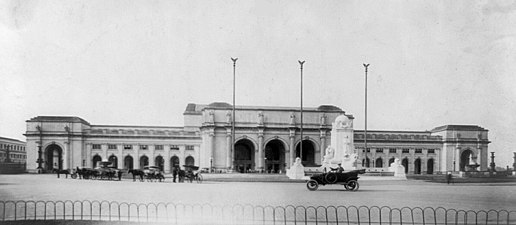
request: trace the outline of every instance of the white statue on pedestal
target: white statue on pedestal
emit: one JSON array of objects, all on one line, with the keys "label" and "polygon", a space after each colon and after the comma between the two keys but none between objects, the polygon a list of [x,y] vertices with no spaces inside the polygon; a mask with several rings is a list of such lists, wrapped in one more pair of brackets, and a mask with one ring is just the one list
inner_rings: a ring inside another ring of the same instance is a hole
[{"label": "white statue on pedestal", "polygon": [[304,167],[301,163],[301,160],[298,156],[295,160],[294,164],[292,165],[290,169],[287,169],[286,175],[291,179],[303,179],[305,175],[304,172]]},{"label": "white statue on pedestal", "polygon": [[328,171],[332,168],[336,168],[339,163],[345,170],[352,170],[356,169],[355,163],[359,156],[354,152],[353,135],[353,124],[352,119],[345,115],[341,115],[336,118],[334,123],[332,124],[331,139],[331,145],[327,147],[325,155],[322,160],[322,169]]},{"label": "white statue on pedestal", "polygon": [[405,169],[406,168],[402,165],[401,164],[399,159],[397,157],[391,165],[390,164],[389,170],[390,172],[394,172],[394,176],[397,177],[402,177],[406,178]]}]

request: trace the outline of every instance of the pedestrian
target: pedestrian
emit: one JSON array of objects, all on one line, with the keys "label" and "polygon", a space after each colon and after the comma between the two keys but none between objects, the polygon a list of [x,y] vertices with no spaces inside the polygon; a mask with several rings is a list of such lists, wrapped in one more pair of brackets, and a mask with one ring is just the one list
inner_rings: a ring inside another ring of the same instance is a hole
[{"label": "pedestrian", "polygon": [[120,181],[121,181],[122,173],[122,171],[120,170],[117,171],[118,179]]},{"label": "pedestrian", "polygon": [[175,166],[172,168],[173,178],[173,183],[176,183],[176,179],[178,174],[178,170],[177,166]]},{"label": "pedestrian", "polygon": [[178,174],[179,178],[179,183],[183,183],[185,178],[185,171],[179,168]]},{"label": "pedestrian", "polygon": [[448,172],[446,175],[446,180],[448,185],[449,185],[452,179],[452,176],[451,172]]}]

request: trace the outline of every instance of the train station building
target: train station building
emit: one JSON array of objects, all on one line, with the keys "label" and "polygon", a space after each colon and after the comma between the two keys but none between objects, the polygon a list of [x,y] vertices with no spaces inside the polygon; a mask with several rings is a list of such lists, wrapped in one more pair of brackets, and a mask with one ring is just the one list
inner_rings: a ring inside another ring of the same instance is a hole
[{"label": "train station building", "polygon": [[[232,104],[216,102],[209,104],[188,104],[183,114],[184,122],[183,126],[141,126],[95,125],[81,118],[73,116],[38,116],[27,120],[26,142],[27,156],[27,171],[33,172],[82,167],[93,168],[101,161],[111,161],[113,166],[124,169],[141,168],[147,165],[157,165],[168,174],[173,166],[192,165],[217,172],[238,172],[242,173],[255,172],[284,173],[300,154],[300,144],[302,140],[302,160],[304,167],[316,167],[320,165],[326,148],[330,144],[332,123],[338,116],[344,115],[353,120],[353,116],[345,113],[340,107],[325,105],[303,109],[303,137],[301,137],[300,109],[296,107],[235,106],[234,139],[233,134]],[[409,174],[432,174],[449,171],[466,171],[471,164],[478,164],[478,170],[487,170],[488,160],[488,130],[476,125],[446,125],[423,131],[367,130],[367,149],[364,149],[364,130],[354,130],[354,140],[355,152],[359,155],[357,167],[377,171],[386,171],[395,158],[399,158]]]}]

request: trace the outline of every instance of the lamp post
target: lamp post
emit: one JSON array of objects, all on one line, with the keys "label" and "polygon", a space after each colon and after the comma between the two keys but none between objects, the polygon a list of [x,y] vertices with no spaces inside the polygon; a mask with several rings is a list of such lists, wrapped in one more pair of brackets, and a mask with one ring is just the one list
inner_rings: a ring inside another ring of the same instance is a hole
[{"label": "lamp post", "polygon": [[305,62],[306,61],[302,61],[298,60],[298,61],[300,65],[300,152],[299,156],[301,160],[302,163],[303,161],[302,155],[303,153],[303,111],[303,65]]},{"label": "lamp post", "polygon": [[237,58],[231,58],[231,59],[233,62],[233,93],[232,112],[232,128],[231,133],[232,131],[231,138],[231,152],[229,153],[228,160],[228,164],[231,164],[227,167],[231,168],[233,167],[231,158],[232,160],[232,155],[234,154],[235,130],[235,96],[236,90],[235,92],[236,82],[236,61],[239,59]]},{"label": "lamp post", "polygon": [[38,163],[38,165],[37,169],[38,173],[41,173],[43,170],[42,163],[44,162],[42,158],[42,127],[39,125],[37,125],[36,128],[38,130],[40,139],[38,145],[38,158],[36,162]]},{"label": "lamp post", "polygon": [[363,65],[365,69],[365,127],[364,131],[365,135],[364,136],[365,154],[365,162],[368,168],[370,165],[370,161],[368,164],[368,157],[367,138],[367,78],[368,68],[369,64],[363,64]]}]

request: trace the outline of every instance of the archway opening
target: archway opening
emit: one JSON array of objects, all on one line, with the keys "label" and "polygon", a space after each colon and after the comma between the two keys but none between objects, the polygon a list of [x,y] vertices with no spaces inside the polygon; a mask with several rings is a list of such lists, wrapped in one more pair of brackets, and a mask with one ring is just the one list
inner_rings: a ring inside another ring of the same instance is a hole
[{"label": "archway opening", "polygon": [[434,172],[433,173],[434,169],[434,160],[435,159],[432,158],[428,159],[427,164],[427,174],[433,174]]},{"label": "archway opening", "polygon": [[470,150],[468,149],[464,151],[461,154],[459,168],[460,171],[466,171],[466,166],[472,164],[473,164],[472,158],[473,156],[473,152]]},{"label": "archway opening", "polygon": [[170,171],[173,171],[173,168],[176,167],[180,167],[180,162],[178,157],[176,156],[172,156],[170,159]]},{"label": "archway opening", "polygon": [[92,159],[92,167],[95,168],[99,166],[101,165],[99,164],[101,163],[98,163],[102,161],[102,157],[98,155],[95,155]]},{"label": "archway opening", "polygon": [[111,165],[110,166],[114,168],[118,168],[118,160],[116,156],[115,155],[111,155],[108,159],[109,162],[111,162]]},{"label": "archway opening", "polygon": [[300,147],[300,143],[297,144],[296,149],[296,158],[299,157],[301,158],[302,162],[303,165],[306,166],[315,166],[315,147],[312,141],[308,140],[303,140],[302,143],[303,146],[302,157],[300,157]]},{"label": "archway opening", "polygon": [[133,157],[129,155],[127,155],[124,159],[124,169],[134,169],[133,162]]},{"label": "archway opening", "polygon": [[55,144],[53,144],[46,147],[46,169],[50,171],[54,169],[58,169],[61,170],[63,169],[63,165],[62,148]]},{"label": "archway opening", "polygon": [[421,160],[422,159],[418,158],[414,161],[414,173],[417,174],[421,174]]},{"label": "archway opening", "polygon": [[405,170],[405,174],[408,174],[408,167],[409,163],[407,158],[404,158],[402,161],[402,165],[404,166]]},{"label": "archway opening", "polygon": [[393,157],[389,159],[388,163],[388,167],[390,167],[393,162],[394,164],[395,158]]},{"label": "archway opening", "polygon": [[144,169],[144,167],[149,165],[149,160],[147,156],[144,155],[140,157],[140,169]]},{"label": "archway opening", "polygon": [[156,166],[161,170],[159,171],[164,171],[164,160],[162,156],[157,156],[155,159],[155,166]]},{"label": "archway opening", "polygon": [[265,168],[264,168],[267,172],[274,173],[284,173],[285,171],[285,148],[283,144],[280,140],[273,140],[269,142],[268,142],[265,147]]},{"label": "archway opening", "polygon": [[255,151],[253,143],[249,140],[247,139],[244,139],[240,140],[235,143],[234,160],[234,164],[233,164],[236,171],[241,173],[245,173],[251,170],[254,170],[255,167],[254,162],[254,153]]},{"label": "archway opening", "polygon": [[189,166],[193,166],[195,165],[195,161],[193,157],[191,156],[189,156],[185,158],[185,165]]},{"label": "archway opening", "polygon": [[375,162],[375,167],[378,168],[382,168],[383,166],[383,159],[381,158],[377,158]]}]

